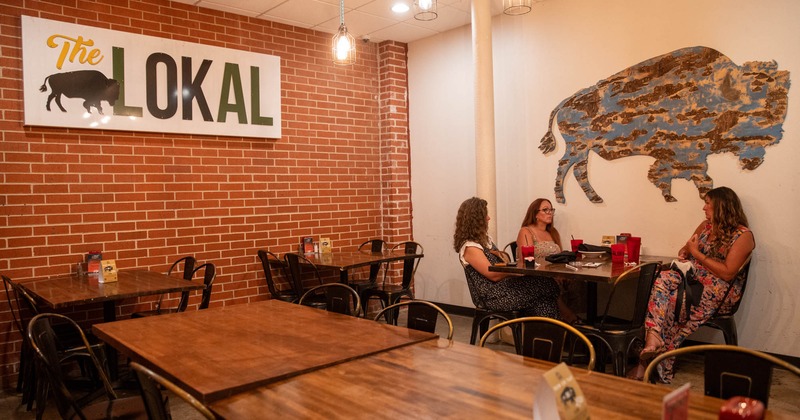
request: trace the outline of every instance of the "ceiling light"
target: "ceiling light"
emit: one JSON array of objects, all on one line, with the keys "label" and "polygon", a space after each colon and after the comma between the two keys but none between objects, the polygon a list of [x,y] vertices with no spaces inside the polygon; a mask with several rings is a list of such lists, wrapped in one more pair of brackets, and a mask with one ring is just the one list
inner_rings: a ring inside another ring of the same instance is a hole
[{"label": "ceiling light", "polygon": [[337,33],[332,40],[332,51],[334,64],[339,65],[347,65],[354,64],[356,60],[356,45],[354,37],[348,33],[347,29],[344,22],[344,0],[340,0],[340,25]]},{"label": "ceiling light", "polygon": [[435,19],[438,16],[437,11],[437,0],[414,0],[414,9],[415,11],[414,18],[418,20],[427,21]]},{"label": "ceiling light", "polygon": [[533,0],[503,0],[503,4],[504,14],[511,15],[521,15],[530,12],[532,8]]},{"label": "ceiling light", "polygon": [[396,13],[404,13],[408,11],[410,9],[408,5],[404,3],[397,3],[392,6],[391,10]]}]

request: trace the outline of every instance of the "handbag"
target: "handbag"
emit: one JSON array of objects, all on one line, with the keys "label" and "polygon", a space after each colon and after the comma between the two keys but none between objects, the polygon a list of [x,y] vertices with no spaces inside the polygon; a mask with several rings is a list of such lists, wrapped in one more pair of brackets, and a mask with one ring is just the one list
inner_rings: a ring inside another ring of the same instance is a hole
[{"label": "handbag", "polygon": [[695,268],[691,262],[685,261],[673,260],[670,266],[670,270],[674,271],[680,276],[680,280],[677,291],[675,310],[675,319],[680,320],[681,309],[685,302],[686,310],[685,312],[687,320],[690,315],[692,308],[699,305],[701,301],[704,289],[704,285],[694,278]]}]

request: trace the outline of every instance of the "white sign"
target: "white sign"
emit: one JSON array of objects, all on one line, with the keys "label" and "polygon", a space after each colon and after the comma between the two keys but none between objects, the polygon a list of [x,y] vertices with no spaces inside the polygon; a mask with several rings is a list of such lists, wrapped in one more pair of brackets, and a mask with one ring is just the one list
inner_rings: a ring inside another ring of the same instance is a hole
[{"label": "white sign", "polygon": [[24,119],[26,125],[84,128],[271,138],[281,138],[281,120],[280,57],[273,56],[41,19],[22,15]]}]

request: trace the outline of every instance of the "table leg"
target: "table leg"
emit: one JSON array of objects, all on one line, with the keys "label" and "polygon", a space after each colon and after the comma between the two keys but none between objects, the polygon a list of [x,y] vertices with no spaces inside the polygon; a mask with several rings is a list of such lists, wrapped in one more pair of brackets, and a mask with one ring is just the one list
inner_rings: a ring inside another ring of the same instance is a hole
[{"label": "table leg", "polygon": [[[118,358],[117,350],[113,346],[107,345],[105,349],[109,371],[110,381],[116,381],[119,375]],[[113,300],[103,302],[103,316],[105,322],[112,322],[116,320],[116,302]]]}]

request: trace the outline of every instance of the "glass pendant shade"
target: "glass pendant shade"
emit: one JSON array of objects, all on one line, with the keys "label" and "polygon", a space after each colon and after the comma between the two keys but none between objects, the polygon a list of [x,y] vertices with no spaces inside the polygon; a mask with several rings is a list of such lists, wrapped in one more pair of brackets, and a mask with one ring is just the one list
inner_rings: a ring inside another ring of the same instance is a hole
[{"label": "glass pendant shade", "polygon": [[503,13],[509,15],[521,15],[530,12],[533,4],[533,0],[503,0]]},{"label": "glass pendant shade", "polygon": [[340,0],[340,25],[336,35],[332,39],[332,53],[334,64],[339,65],[350,65],[355,63],[356,59],[356,45],[354,37],[349,33],[344,22],[344,0]]},{"label": "glass pendant shade", "polygon": [[418,20],[425,21],[436,19],[438,15],[437,10],[437,0],[414,0],[414,18]]}]

